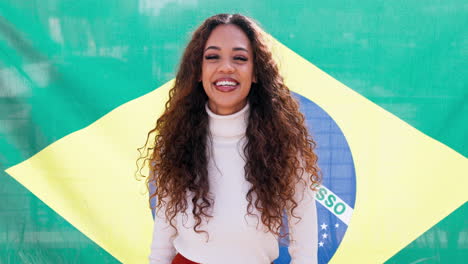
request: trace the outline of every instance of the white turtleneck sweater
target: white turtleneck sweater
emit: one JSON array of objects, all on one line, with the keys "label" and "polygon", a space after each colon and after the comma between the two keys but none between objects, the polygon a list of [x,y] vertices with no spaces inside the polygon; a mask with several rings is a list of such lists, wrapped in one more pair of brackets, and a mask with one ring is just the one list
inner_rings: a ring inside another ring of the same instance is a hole
[{"label": "white turtleneck sweater", "polygon": [[[188,204],[187,215],[178,213],[175,220],[179,234],[171,241],[170,236],[176,233],[164,216],[164,210],[157,211],[154,224],[153,239],[149,259],[151,264],[171,264],[174,257],[178,252],[192,261],[204,264],[269,264],[279,256],[278,237],[268,231],[267,227],[261,222],[260,213],[255,207],[253,211],[258,217],[247,215],[247,204],[246,195],[252,184],[246,181],[244,172],[245,158],[242,149],[246,142],[245,131],[247,126],[249,114],[249,103],[244,108],[231,115],[218,115],[212,112],[206,104],[205,108],[209,116],[209,128],[212,140],[208,140],[209,145],[207,149],[209,154],[208,171],[210,193],[214,199],[214,204],[209,213],[214,217],[203,223],[196,229],[206,231],[210,234],[208,242],[206,233],[196,233],[193,229],[195,222],[191,213],[193,208],[191,200],[188,196]],[[300,183],[296,188],[295,200],[300,204],[293,213],[303,219],[291,218],[288,214],[290,238],[289,252],[291,256],[291,264],[312,264],[317,263],[317,217],[314,197],[315,193]],[[303,175],[306,182],[310,183],[307,175]]]}]

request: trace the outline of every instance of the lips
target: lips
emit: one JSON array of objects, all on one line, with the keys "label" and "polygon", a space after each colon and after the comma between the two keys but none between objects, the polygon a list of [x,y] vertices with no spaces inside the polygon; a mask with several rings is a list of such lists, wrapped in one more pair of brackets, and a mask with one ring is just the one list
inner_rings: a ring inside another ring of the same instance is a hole
[{"label": "lips", "polygon": [[234,90],[239,87],[239,82],[236,80],[232,78],[218,78],[213,84],[217,90],[221,91],[222,92],[229,92]]}]

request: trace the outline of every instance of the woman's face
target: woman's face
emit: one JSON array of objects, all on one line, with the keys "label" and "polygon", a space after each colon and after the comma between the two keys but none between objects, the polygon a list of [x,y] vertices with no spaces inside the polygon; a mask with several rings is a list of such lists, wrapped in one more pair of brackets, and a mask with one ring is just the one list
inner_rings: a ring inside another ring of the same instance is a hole
[{"label": "woman's face", "polygon": [[249,39],[246,35],[239,27],[230,24],[217,26],[212,32],[208,39],[204,48],[202,67],[202,74],[201,78],[205,92],[209,98],[208,105],[211,111],[220,115],[226,115],[234,113],[242,109],[247,102],[247,96],[255,79],[253,75],[253,53]]}]

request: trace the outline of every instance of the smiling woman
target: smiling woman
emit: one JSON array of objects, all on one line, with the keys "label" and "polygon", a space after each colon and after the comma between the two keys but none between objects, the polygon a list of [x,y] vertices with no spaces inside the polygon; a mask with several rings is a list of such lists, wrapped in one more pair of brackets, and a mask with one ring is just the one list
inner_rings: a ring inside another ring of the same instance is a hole
[{"label": "smiling woman", "polygon": [[[278,240],[288,234],[290,239],[289,251],[293,264],[317,263],[317,219],[314,196],[316,186],[320,181],[317,157],[314,152],[315,143],[309,135],[297,101],[293,98],[279,73],[278,68],[264,39],[265,34],[253,20],[242,15],[219,14],[209,18],[195,31],[185,51],[164,113],[157,121],[156,127],[147,134],[154,137],[154,145],[148,148],[153,151],[143,158],[149,161],[151,173],[147,180],[149,186],[157,186],[150,189],[150,198],[157,197],[153,238],[149,259],[151,263],[168,264],[194,263],[215,264],[267,264],[279,257]],[[289,233],[283,234],[279,231],[284,224],[283,212],[287,212]]]},{"label": "smiling woman", "polygon": [[246,98],[251,88],[251,84],[256,81],[253,75],[253,57],[252,50],[249,39],[243,31],[237,26],[229,24],[219,26],[213,31],[207,41],[204,56],[202,67],[202,81],[204,89],[209,98],[208,106],[214,113],[222,115],[231,114],[238,111],[244,107],[247,102]]}]

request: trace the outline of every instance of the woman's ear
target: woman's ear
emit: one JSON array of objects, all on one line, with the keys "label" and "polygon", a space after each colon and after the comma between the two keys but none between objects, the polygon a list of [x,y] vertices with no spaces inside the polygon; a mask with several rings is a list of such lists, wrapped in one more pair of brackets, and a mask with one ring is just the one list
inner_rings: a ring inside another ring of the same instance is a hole
[{"label": "woman's ear", "polygon": [[257,83],[257,79],[255,74],[254,73],[252,80],[253,83]]}]

